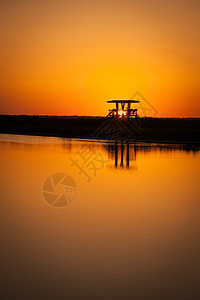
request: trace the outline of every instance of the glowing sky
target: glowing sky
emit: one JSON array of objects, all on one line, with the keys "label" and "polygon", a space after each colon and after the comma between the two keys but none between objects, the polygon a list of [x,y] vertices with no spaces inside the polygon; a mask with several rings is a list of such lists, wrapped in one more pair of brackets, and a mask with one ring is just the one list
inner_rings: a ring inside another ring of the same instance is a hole
[{"label": "glowing sky", "polygon": [[138,90],[158,111],[158,116],[173,116],[177,117],[200,116],[200,0],[149,1],[145,0],[136,1],[124,0],[101,1],[31,0],[0,0],[0,64],[1,68],[0,77],[0,114],[37,114],[70,115],[106,115],[109,107],[106,101],[112,99],[129,99]]}]

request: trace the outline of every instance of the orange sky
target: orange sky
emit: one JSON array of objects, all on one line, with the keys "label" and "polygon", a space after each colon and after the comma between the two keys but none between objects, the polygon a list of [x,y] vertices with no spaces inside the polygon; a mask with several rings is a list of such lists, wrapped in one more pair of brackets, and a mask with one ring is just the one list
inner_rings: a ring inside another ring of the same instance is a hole
[{"label": "orange sky", "polygon": [[164,117],[191,117],[200,116],[200,0],[181,1],[177,0],[170,1],[146,0],[135,1],[127,0],[103,1],[30,0],[1,0],[0,5],[0,64],[1,68],[0,77],[0,113],[5,114],[100,115],[106,115],[109,107],[106,101],[112,99],[130,99],[135,92],[139,91],[158,112],[157,116]]}]

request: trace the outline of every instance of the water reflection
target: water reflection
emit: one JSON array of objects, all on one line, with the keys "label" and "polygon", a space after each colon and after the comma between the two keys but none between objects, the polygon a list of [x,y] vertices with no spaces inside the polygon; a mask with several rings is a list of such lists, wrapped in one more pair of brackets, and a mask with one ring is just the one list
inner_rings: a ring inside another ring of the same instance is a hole
[{"label": "water reflection", "polygon": [[[68,140],[56,138],[0,136],[0,155],[1,177],[0,183],[1,211],[1,256],[2,272],[1,283],[3,290],[2,299],[89,299],[129,300],[164,299],[199,299],[195,289],[199,289],[200,233],[199,173],[200,155],[197,148],[187,147],[183,145],[161,145],[142,143],[128,144],[124,142],[109,142]],[[70,205],[60,209],[49,206],[42,197],[41,188],[44,181],[48,176],[57,172],[69,173],[77,184],[77,195]],[[97,172],[97,176],[89,183],[71,166],[69,158],[84,144],[103,155],[105,159],[109,159],[108,166]],[[131,166],[135,167],[137,162],[138,172],[131,172]]]},{"label": "water reflection", "polygon": [[200,152],[200,146],[197,144],[167,144],[155,143],[137,142],[131,143],[127,141],[109,141],[87,140],[71,139],[50,137],[28,136],[17,135],[1,134],[0,137],[0,141],[5,150],[12,148],[13,150],[28,151],[32,151],[33,149],[36,151],[44,150],[48,152],[54,151],[57,153],[62,153],[63,151],[67,154],[74,154],[84,143],[93,152],[95,151],[102,154],[105,160],[109,160],[108,166],[112,168],[123,170],[132,169],[137,169],[136,160],[136,155],[141,154],[146,155],[156,153],[165,153],[168,155],[173,155],[174,152],[189,154],[193,154],[194,156]]},{"label": "water reflection", "polygon": [[127,140],[126,142],[122,141],[121,142],[115,141],[114,145],[113,143],[109,144],[104,145],[104,146],[108,153],[108,159],[114,160],[114,164],[115,168],[127,168],[127,169],[136,167],[136,165],[131,165],[132,162],[136,162],[136,145],[130,144]]}]

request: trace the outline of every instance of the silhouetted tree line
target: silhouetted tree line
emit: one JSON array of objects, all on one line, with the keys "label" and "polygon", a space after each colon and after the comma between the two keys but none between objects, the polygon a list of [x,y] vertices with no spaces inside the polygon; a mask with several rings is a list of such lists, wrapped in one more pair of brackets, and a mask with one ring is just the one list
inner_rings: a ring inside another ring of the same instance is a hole
[{"label": "silhouetted tree line", "polygon": [[[74,138],[91,138],[96,130],[101,126],[104,121],[104,117],[76,117],[78,116],[70,117],[46,116],[11,115],[0,115],[0,133],[15,134],[35,135],[52,136]],[[141,118],[139,122],[140,130],[137,136],[137,140],[151,141],[194,142],[200,142],[200,118]]]}]

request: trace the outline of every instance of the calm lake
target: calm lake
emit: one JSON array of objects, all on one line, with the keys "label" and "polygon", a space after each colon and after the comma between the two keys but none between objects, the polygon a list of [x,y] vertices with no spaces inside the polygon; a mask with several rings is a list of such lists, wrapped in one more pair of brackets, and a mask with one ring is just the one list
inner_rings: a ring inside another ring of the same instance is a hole
[{"label": "calm lake", "polygon": [[1,299],[137,299],[167,299],[171,300],[186,299],[198,299],[199,292],[200,264],[200,199],[199,195],[200,152],[180,145],[159,146],[139,143],[135,144],[108,142],[73,140],[49,137],[43,137],[8,135],[0,135],[0,153],[1,239]]}]

